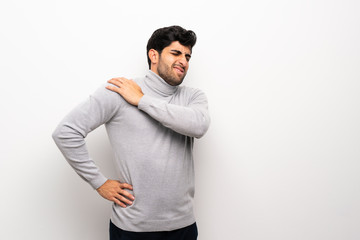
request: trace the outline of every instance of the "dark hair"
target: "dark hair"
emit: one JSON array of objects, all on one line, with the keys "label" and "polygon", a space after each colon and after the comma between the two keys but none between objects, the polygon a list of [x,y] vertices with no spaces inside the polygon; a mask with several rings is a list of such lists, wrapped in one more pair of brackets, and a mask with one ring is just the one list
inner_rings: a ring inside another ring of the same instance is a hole
[{"label": "dark hair", "polygon": [[191,51],[193,49],[192,48],[195,44],[197,39],[196,35],[193,31],[189,30],[187,30],[179,26],[168,26],[170,27],[166,27],[155,30],[154,32],[148,41],[147,46],[147,55],[149,67],[150,70],[151,66],[151,61],[148,55],[150,49],[153,49],[157,51],[161,54],[163,49],[168,46],[174,41],[179,41],[181,45],[183,45],[189,47]]}]

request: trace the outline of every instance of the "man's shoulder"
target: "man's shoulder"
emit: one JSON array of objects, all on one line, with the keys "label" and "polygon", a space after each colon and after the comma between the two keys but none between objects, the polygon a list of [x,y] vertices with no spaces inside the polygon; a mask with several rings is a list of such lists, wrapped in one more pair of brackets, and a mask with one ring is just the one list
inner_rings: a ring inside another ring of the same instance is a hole
[{"label": "man's shoulder", "polygon": [[201,89],[187,86],[183,85],[181,86],[179,86],[178,91],[181,94],[190,95],[188,96],[193,96],[204,95],[205,97],[205,94]]},{"label": "man's shoulder", "polygon": [[104,107],[108,107],[115,108],[119,107],[125,100],[117,93],[110,90],[105,87],[113,84],[109,83],[103,83],[89,96]]},{"label": "man's shoulder", "polygon": [[195,102],[199,102],[207,104],[207,98],[204,92],[198,88],[191,87],[183,85],[184,86],[179,86],[177,93],[179,98],[180,99],[187,104],[190,104]]},{"label": "man's shoulder", "polygon": [[[107,89],[106,87],[113,84],[109,83],[103,83],[98,86],[98,87],[91,95],[91,96],[101,98],[118,98],[119,95],[116,93],[112,91]],[[114,84],[113,86],[115,86]]]}]

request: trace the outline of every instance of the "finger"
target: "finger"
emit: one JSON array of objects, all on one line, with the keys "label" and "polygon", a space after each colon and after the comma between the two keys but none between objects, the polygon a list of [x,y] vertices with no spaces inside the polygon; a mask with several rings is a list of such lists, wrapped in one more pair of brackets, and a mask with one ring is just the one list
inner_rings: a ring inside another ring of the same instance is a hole
[{"label": "finger", "polygon": [[125,204],[116,198],[115,198],[111,200],[113,201],[113,202],[120,206],[124,208],[126,208],[126,204]]},{"label": "finger", "polygon": [[119,78],[113,78],[109,80],[108,81],[108,82],[115,83],[119,83],[119,81],[120,83]]},{"label": "finger", "polygon": [[133,203],[130,199],[126,197],[121,193],[115,193],[117,194],[113,195],[113,199],[114,198],[118,200],[122,203],[124,203],[128,205],[132,205]]},{"label": "finger", "polygon": [[118,78],[115,78],[109,79],[117,83],[118,84],[126,84],[129,80],[127,78],[122,77]]},{"label": "finger", "polygon": [[127,183],[120,183],[120,187],[123,189],[126,189],[133,190],[133,189],[132,185],[131,185]]},{"label": "finger", "polygon": [[131,200],[121,195],[118,195],[116,198],[122,202],[128,205],[132,205],[133,203]]},{"label": "finger", "polygon": [[117,85],[121,84],[125,84],[128,80],[128,79],[121,77],[117,78],[113,78],[108,81],[115,82],[113,83]]},{"label": "finger", "polygon": [[122,189],[126,189],[133,190],[133,188],[130,184],[126,183],[120,183],[120,187],[121,189],[120,194],[121,194],[129,199],[133,200],[136,198],[133,195],[128,192],[128,191]]},{"label": "finger", "polygon": [[121,87],[116,87],[111,85],[107,85],[109,86],[106,86],[106,89],[116,92],[118,92],[119,94],[120,88]]},{"label": "finger", "polygon": [[125,78],[121,77],[116,77],[114,78],[109,79],[112,80],[117,81],[121,81]]},{"label": "finger", "polygon": [[109,80],[106,82],[111,83],[115,85],[121,87],[119,86],[123,85],[124,82],[125,81],[120,78],[113,78]]},{"label": "finger", "polygon": [[128,82],[129,80],[129,79],[122,77],[120,77],[119,80],[120,81],[124,82]]},{"label": "finger", "polygon": [[124,196],[128,199],[133,200],[135,200],[135,197],[131,194],[125,190],[121,190],[119,193],[123,196]]}]

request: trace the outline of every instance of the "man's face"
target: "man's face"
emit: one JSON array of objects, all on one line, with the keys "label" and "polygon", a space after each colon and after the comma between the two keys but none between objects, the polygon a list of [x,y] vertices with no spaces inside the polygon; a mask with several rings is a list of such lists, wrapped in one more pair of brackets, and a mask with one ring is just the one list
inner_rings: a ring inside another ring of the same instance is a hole
[{"label": "man's face", "polygon": [[159,57],[159,61],[156,69],[159,76],[166,81],[169,85],[176,86],[181,84],[183,80],[186,75],[188,69],[191,56],[191,52],[190,48],[182,45],[178,41],[174,41],[167,47],[165,47]]}]

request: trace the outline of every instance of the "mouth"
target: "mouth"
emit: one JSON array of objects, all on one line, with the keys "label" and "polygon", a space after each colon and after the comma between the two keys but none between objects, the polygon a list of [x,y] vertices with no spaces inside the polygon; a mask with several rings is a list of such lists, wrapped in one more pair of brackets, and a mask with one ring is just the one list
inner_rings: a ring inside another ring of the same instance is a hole
[{"label": "mouth", "polygon": [[184,74],[185,70],[185,68],[181,66],[177,65],[174,66],[175,71],[181,74]]}]

